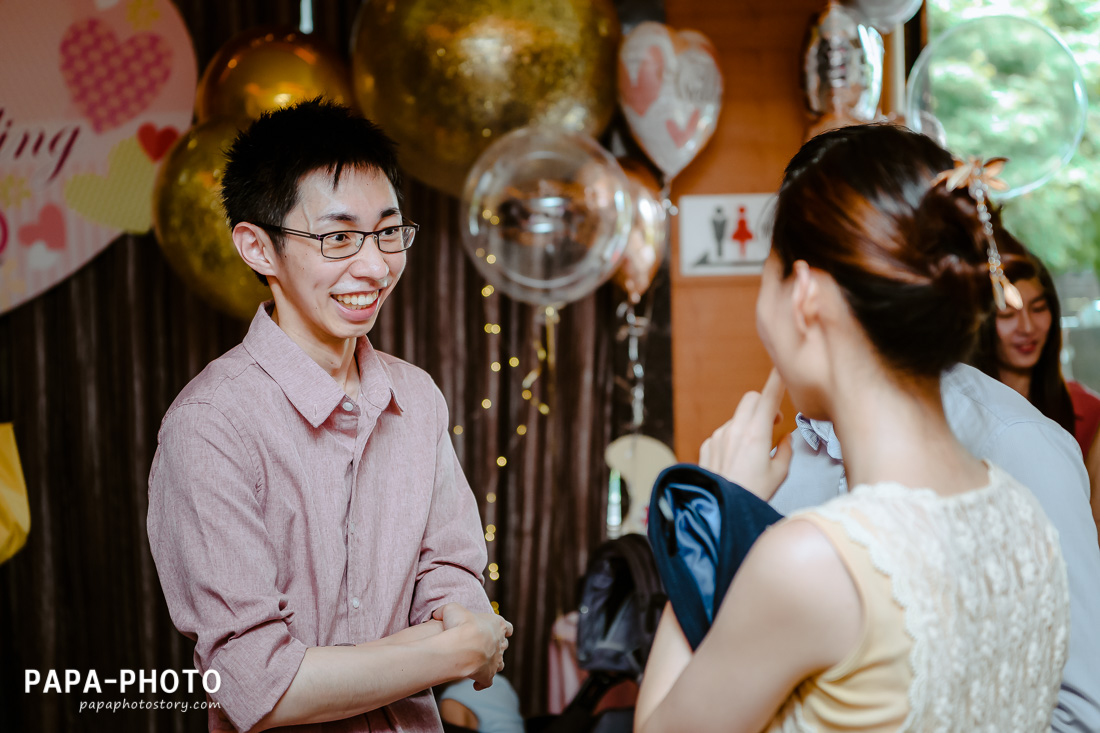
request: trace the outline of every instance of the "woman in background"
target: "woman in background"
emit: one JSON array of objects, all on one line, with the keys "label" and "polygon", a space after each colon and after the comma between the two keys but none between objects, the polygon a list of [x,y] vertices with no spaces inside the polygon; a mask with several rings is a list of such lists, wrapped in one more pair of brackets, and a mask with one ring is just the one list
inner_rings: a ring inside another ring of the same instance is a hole
[{"label": "woman in background", "polygon": [[988,237],[983,169],[959,165],[930,138],[893,126],[871,125],[826,132],[805,144],[788,165],[778,197],[771,253],[765,265],[755,314],[758,332],[776,368],[761,394],[747,393],[730,422],[711,438],[716,472],[768,500],[786,473],[792,449],[784,442],[770,457],[772,429],[785,384],[797,409],[809,418],[831,421],[842,446],[850,492],[773,524],[753,545],[694,655],[671,609],[662,616],[638,697],[636,733],[799,731],[1049,731],[1067,651],[1068,601],[1066,573],[1056,532],[1032,494],[1004,471],[969,454],[948,427],[941,399],[940,374],[969,353],[1003,276]]},{"label": "woman in background", "polygon": [[970,359],[972,365],[1016,390],[1044,414],[1074,435],[1081,448],[1091,484],[1091,503],[1094,520],[1100,530],[1100,414],[1100,396],[1077,382],[1064,380],[1060,363],[1062,343],[1060,323],[1060,305],[1051,275],[1042,262],[1011,234],[998,227],[997,241],[1006,275],[1022,296],[1022,308],[1007,307],[988,316],[981,329],[978,348]]}]

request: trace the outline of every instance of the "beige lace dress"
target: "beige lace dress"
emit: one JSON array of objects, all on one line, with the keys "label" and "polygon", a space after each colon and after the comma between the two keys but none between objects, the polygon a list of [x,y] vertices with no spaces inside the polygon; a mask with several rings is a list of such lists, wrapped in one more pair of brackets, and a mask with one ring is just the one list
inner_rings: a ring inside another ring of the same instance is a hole
[{"label": "beige lace dress", "polygon": [[1048,732],[1067,653],[1069,614],[1067,578],[1057,533],[1030,492],[996,466],[990,465],[988,486],[946,498],[926,489],[912,489],[889,483],[861,486],[822,506],[789,517],[814,523],[830,539],[854,580],[861,599],[864,622],[859,644],[843,662],[803,682],[785,703],[767,730],[779,732],[841,731]]}]

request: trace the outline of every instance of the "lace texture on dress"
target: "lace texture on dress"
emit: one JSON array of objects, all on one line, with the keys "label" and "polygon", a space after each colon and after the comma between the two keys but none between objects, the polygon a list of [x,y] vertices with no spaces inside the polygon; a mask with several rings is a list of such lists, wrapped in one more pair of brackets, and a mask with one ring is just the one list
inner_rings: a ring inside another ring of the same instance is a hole
[{"label": "lace texture on dress", "polygon": [[[1049,732],[1068,649],[1069,619],[1068,582],[1057,533],[1031,493],[999,468],[991,465],[988,487],[945,498],[928,489],[913,489],[890,483],[857,486],[848,494],[808,512],[838,523],[855,543],[867,548],[873,566],[890,577],[895,599],[904,610],[906,630],[913,641],[910,657],[913,679],[908,693],[910,711],[900,731]],[[781,711],[782,731],[811,731],[800,704],[792,697]]]}]

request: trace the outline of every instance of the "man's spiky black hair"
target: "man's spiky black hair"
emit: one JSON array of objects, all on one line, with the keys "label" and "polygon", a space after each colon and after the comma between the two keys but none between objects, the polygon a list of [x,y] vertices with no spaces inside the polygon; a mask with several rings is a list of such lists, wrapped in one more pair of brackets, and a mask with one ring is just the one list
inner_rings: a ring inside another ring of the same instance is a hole
[{"label": "man's spiky black hair", "polygon": [[[231,229],[242,221],[266,227],[282,226],[286,216],[298,204],[300,180],[314,171],[322,170],[331,174],[335,187],[345,167],[383,173],[393,186],[400,202],[402,193],[400,172],[397,164],[396,145],[379,127],[347,107],[317,98],[285,108],[265,113],[237,136],[227,153],[227,162],[222,181],[222,198]],[[277,252],[283,251],[284,239],[277,231],[270,231]],[[266,285],[266,277],[259,277]]]}]

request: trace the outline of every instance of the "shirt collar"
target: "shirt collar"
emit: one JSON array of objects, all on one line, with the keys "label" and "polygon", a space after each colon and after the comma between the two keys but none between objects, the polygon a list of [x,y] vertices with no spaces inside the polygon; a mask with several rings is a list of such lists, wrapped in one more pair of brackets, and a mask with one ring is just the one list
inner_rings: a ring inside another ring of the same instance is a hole
[{"label": "shirt collar", "polygon": [[829,421],[816,420],[806,417],[799,412],[796,416],[796,424],[803,437],[813,450],[819,450],[823,442],[828,455],[838,461],[842,460],[841,446],[833,428],[833,424]]},{"label": "shirt collar", "polygon": [[374,348],[367,337],[363,336],[357,342],[356,354],[360,372],[360,395],[365,397],[371,404],[383,411],[392,404],[398,414],[404,413],[404,407],[398,397],[389,366]]},{"label": "shirt collar", "polygon": [[[325,370],[304,352],[271,318],[268,310],[273,301],[268,301],[260,305],[243,342],[244,347],[261,368],[277,383],[291,403],[314,428],[319,427],[346,398],[346,394]],[[392,403],[398,412],[404,411],[397,397],[389,369],[364,335],[357,341],[356,354],[360,372],[360,395],[380,410],[384,410]]]}]

